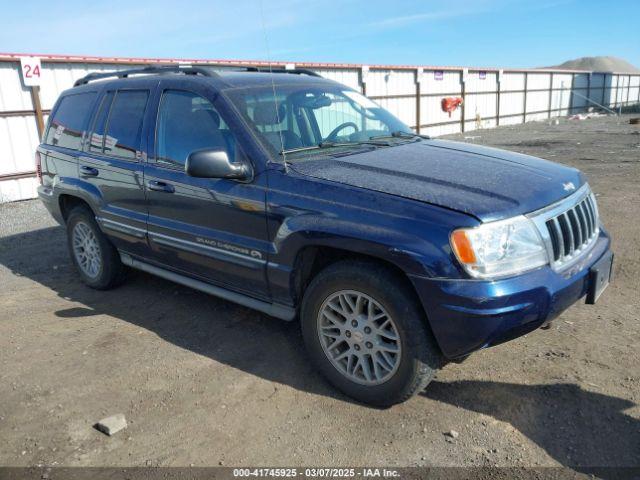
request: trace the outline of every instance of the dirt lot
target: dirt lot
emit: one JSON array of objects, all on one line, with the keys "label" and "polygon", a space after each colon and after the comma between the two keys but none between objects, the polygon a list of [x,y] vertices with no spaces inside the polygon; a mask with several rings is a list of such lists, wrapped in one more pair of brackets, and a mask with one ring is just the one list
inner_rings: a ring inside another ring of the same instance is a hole
[{"label": "dirt lot", "polygon": [[[548,331],[539,330],[510,343],[477,353],[462,364],[448,364],[424,394],[391,409],[377,410],[356,404],[336,392],[308,366],[296,324],[288,324],[235,305],[141,273],[134,273],[126,284],[115,291],[97,292],[82,286],[70,265],[62,228],[54,224],[38,201],[0,205],[0,465],[182,466],[197,465],[393,465],[397,466],[428,465],[574,466],[640,466],[640,259],[638,255],[640,199],[640,133],[627,119],[606,118],[583,121],[564,121],[558,126],[536,123],[460,135],[456,138],[537,155],[583,169],[597,195],[602,218],[614,237],[616,259],[615,280],[596,306],[575,305],[562,315]],[[126,414],[130,427],[111,438],[91,428],[100,417],[119,412]],[[453,429],[460,433],[455,441],[442,434]]]}]

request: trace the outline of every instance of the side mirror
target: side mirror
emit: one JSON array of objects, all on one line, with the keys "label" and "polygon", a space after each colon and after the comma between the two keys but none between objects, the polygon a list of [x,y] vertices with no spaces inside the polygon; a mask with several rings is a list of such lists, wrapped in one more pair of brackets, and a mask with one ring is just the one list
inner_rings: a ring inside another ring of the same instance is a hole
[{"label": "side mirror", "polygon": [[248,178],[250,173],[249,168],[243,164],[235,164],[230,161],[227,152],[223,149],[206,149],[194,151],[186,159],[185,170],[189,176],[203,178],[220,178],[244,180]]}]

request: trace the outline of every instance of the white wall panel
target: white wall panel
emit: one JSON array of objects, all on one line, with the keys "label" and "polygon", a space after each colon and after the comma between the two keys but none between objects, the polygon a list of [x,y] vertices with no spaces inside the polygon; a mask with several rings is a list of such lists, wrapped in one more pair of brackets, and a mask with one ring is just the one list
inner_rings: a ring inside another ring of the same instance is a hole
[{"label": "white wall panel", "polygon": [[441,106],[442,97],[422,97],[421,102],[421,121],[423,125],[436,123],[449,122],[459,122],[461,117],[461,109],[459,108],[452,112],[451,117],[447,112],[443,112]]},{"label": "white wall panel", "polygon": [[[527,112],[536,112],[545,111],[549,109],[549,95],[548,91],[537,91],[533,92],[527,92],[527,103],[526,108]],[[529,119],[526,120],[529,121]]]},{"label": "white wall panel", "polygon": [[31,94],[28,88],[23,86],[20,76],[19,64],[15,63],[0,63],[0,112],[24,110],[32,110]]},{"label": "white wall panel", "polygon": [[411,71],[373,70],[369,72],[366,85],[367,89],[367,95],[373,96],[386,95],[404,95],[408,94],[415,95],[416,89],[415,76],[415,72]]},{"label": "white wall panel", "polygon": [[[424,71],[421,86],[421,93],[427,93],[461,94],[461,76],[459,71],[429,71]],[[442,80],[438,80],[440,76],[440,72]]]},{"label": "white wall panel", "polygon": [[[497,90],[497,72],[470,71],[468,74],[465,86],[465,93],[482,92],[493,92]],[[484,78],[482,78],[482,74],[484,74]]]},{"label": "white wall panel", "polygon": [[567,115],[571,100],[571,93],[569,89],[562,90],[554,90],[552,93],[551,109],[554,110],[560,109],[560,112],[555,112],[555,116],[562,116]]},{"label": "white wall panel", "polygon": [[538,89],[548,89],[550,85],[550,79],[551,75],[548,73],[528,73],[527,76],[527,90]]},{"label": "white wall panel", "polygon": [[620,102],[622,105],[626,105],[627,101],[629,97],[630,79],[630,77],[625,75],[626,76],[622,76],[622,81],[623,89],[622,87]]},{"label": "white wall panel", "polygon": [[30,115],[20,116],[0,117],[0,175],[28,172],[35,170],[34,157],[35,150],[39,141],[37,133],[37,129],[34,116]]},{"label": "white wall panel", "polygon": [[573,74],[564,74],[556,73],[553,77],[553,88],[572,88],[572,82]]},{"label": "white wall panel", "polygon": [[358,69],[315,69],[315,71],[324,77],[335,81],[350,87],[356,90],[360,90],[360,86],[359,82],[360,76]]},{"label": "white wall panel", "polygon": [[465,98],[466,102],[465,109],[465,120],[476,119],[478,114],[482,118],[492,117],[496,116],[496,94],[467,94]]},{"label": "white wall panel", "polygon": [[0,181],[0,203],[29,199],[37,197],[37,190],[36,190],[38,183],[36,178],[22,178],[19,179]]},{"label": "white wall panel", "polygon": [[502,76],[501,89],[502,91],[511,90],[523,90],[525,81],[525,73],[504,72]]},{"label": "white wall panel", "polygon": [[523,112],[524,93],[502,93],[500,101],[500,116],[522,114]]}]

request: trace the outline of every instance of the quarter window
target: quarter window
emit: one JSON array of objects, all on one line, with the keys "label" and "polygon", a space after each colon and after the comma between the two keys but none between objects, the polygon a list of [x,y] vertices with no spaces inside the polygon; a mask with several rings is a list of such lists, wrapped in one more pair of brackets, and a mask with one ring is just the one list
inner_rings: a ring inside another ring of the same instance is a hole
[{"label": "quarter window", "polygon": [[176,90],[166,90],[163,94],[159,110],[156,137],[157,161],[180,167],[184,165],[189,154],[197,150],[213,148],[225,149],[233,162],[235,153],[235,139],[211,102],[203,97],[191,92]]},{"label": "quarter window", "polygon": [[46,144],[59,146],[72,149],[81,150],[82,138],[86,123],[92,106],[96,96],[96,92],[88,92],[77,94],[69,95],[62,98],[50,123],[45,140]]}]

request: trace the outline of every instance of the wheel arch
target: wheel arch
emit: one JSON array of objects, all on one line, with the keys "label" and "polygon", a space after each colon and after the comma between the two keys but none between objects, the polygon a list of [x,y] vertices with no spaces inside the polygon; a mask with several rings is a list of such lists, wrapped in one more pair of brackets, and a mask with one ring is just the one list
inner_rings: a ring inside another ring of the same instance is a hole
[{"label": "wheel arch", "polygon": [[364,263],[371,263],[382,266],[396,275],[401,278],[410,285],[416,295],[417,294],[409,278],[403,269],[395,263],[387,259],[367,253],[343,247],[331,246],[318,244],[305,246],[298,251],[293,262],[293,267],[291,275],[291,285],[297,300],[300,300],[306,288],[313,278],[322,270],[332,264],[340,261],[351,260],[358,260]]},{"label": "wheel arch", "polygon": [[394,275],[415,301],[423,316],[424,323],[433,336],[433,329],[428,315],[413,283],[403,268],[388,259],[342,247],[319,245],[307,245],[298,251],[294,263],[294,267],[291,273],[291,287],[296,305],[300,305],[306,289],[316,275],[329,266],[340,261],[353,260],[381,266]]},{"label": "wheel arch", "polygon": [[59,195],[58,199],[58,203],[63,220],[66,222],[71,211],[75,208],[79,206],[83,206],[89,209],[95,216],[95,211],[91,206],[89,202],[77,195],[72,194],[68,193],[64,193]]}]

